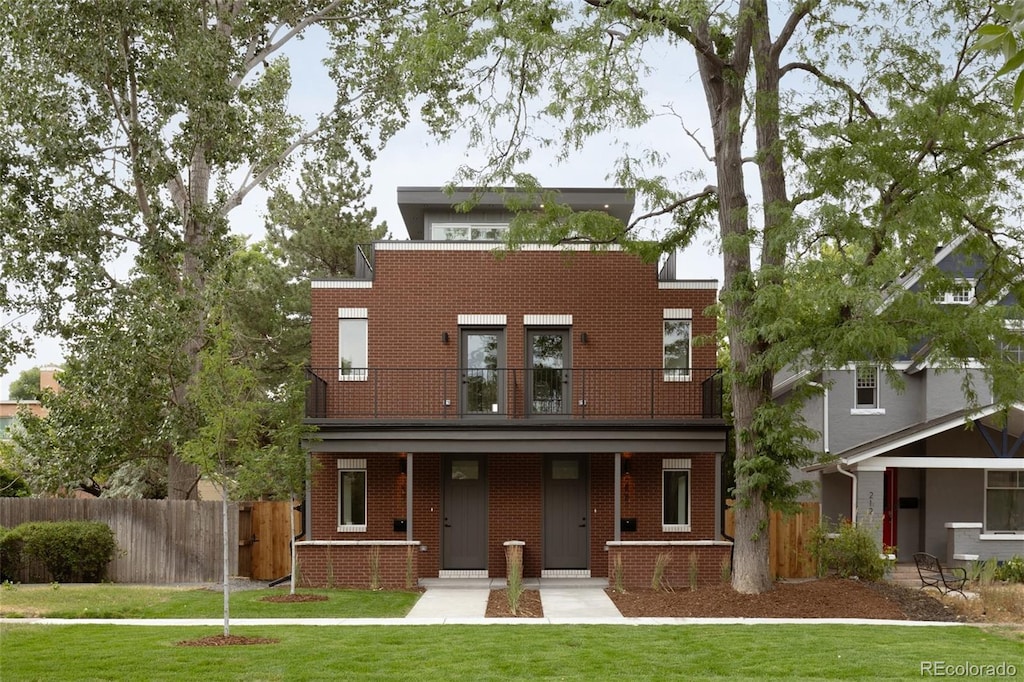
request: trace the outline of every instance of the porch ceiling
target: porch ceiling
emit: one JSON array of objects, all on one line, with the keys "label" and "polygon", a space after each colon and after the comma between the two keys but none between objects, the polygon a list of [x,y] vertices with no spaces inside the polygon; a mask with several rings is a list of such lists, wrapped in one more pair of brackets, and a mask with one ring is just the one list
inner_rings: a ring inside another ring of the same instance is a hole
[{"label": "porch ceiling", "polygon": [[308,450],[320,452],[458,452],[493,453],[551,452],[566,453],[621,452],[694,453],[724,452],[728,432],[723,420],[659,423],[589,422],[584,426],[571,422],[556,422],[527,426],[520,423],[494,422],[469,424],[445,422],[440,423],[322,422],[307,420],[321,428],[315,437],[303,443]]}]

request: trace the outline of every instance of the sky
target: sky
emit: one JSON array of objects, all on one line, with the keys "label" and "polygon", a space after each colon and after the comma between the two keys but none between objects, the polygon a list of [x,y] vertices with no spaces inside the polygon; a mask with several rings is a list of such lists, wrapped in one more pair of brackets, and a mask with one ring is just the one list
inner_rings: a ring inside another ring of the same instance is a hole
[{"label": "sky", "polygon": [[[387,223],[392,239],[408,239],[398,208],[396,194],[399,186],[441,186],[452,180],[461,165],[481,165],[479,153],[467,148],[463,138],[444,142],[433,139],[426,125],[416,118],[388,142],[371,166],[371,192],[367,204],[378,209],[378,219]],[[607,177],[618,150],[625,146],[635,150],[656,140],[659,146],[673,154],[672,172],[682,173],[706,165],[703,151],[683,133],[675,117],[664,115],[640,131],[622,131],[593,139],[587,146],[564,162],[558,163],[553,152],[538,151],[524,170],[535,175],[545,187],[606,187],[612,183]],[[293,84],[289,102],[293,111],[308,117],[331,106],[335,88],[318,63],[326,51],[323,38],[314,34],[305,40],[291,44],[286,53],[292,66]],[[645,84],[651,102],[660,108],[669,105],[684,116],[692,128],[708,130],[700,82],[695,66],[689,66],[677,54],[672,55],[672,68],[655,71]],[[680,254],[676,275],[683,279],[722,279],[722,262],[706,234]],[[31,367],[61,364],[64,356],[58,340],[38,337],[34,354],[19,357],[0,378],[0,399],[8,399],[10,382]],[[230,216],[233,230],[257,240],[262,238],[267,194],[254,190]],[[0,324],[7,324],[15,316],[0,310]],[[669,55],[654,54],[653,60],[668,59]]]}]

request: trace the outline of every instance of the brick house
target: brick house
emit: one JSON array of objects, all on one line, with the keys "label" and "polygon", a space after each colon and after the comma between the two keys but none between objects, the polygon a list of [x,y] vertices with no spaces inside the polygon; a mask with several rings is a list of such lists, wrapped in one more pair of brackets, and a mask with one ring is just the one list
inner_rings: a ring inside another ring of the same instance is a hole
[{"label": "brick house", "polygon": [[[451,206],[469,197],[468,190],[449,195],[437,188],[398,188],[398,202],[411,240],[379,242],[360,248],[355,278],[312,281],[312,345],[307,420],[320,430],[306,445],[312,461],[304,541],[297,543],[299,585],[409,586],[426,577],[504,577],[506,542],[523,542],[525,577],[620,577],[628,585],[649,585],[657,556],[672,555],[666,575],[671,585],[685,585],[695,569],[701,581],[718,580],[732,547],[721,533],[721,459],[727,437],[716,358],[715,337],[717,281],[675,279],[673,258],[660,268],[614,247],[529,245],[499,254],[500,241],[512,217],[499,195],[485,195],[471,213],[456,213]],[[562,189],[557,196],[576,211],[603,211],[625,222],[634,208],[631,193],[620,189]]]}]

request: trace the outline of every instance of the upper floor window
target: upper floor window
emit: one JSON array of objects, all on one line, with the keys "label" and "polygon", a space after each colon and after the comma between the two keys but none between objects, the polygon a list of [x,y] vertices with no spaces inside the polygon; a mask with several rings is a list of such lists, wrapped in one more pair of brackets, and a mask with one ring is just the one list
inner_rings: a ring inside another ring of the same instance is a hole
[{"label": "upper floor window", "polygon": [[1005,341],[999,343],[1000,350],[1007,359],[1013,362],[1024,364],[1024,322],[1015,320],[1007,322],[1007,329],[1013,333],[1014,339]]},{"label": "upper floor window", "polygon": [[935,303],[946,304],[966,305],[974,302],[975,292],[975,284],[974,280],[966,279],[957,279],[950,290],[936,296]]},{"label": "upper floor window", "polygon": [[859,409],[872,409],[878,407],[878,368],[873,366],[867,366],[856,368],[856,388],[855,407]]},{"label": "upper floor window", "polygon": [[691,374],[691,355],[692,309],[663,309],[663,368],[665,381],[689,381]]},{"label": "upper floor window", "polygon": [[434,223],[431,227],[431,239],[435,241],[504,241],[510,226],[506,223]]},{"label": "upper floor window", "polygon": [[366,308],[340,308],[339,313],[339,381],[365,381],[367,377],[368,355],[368,317]]},{"label": "upper floor window", "polygon": [[985,532],[1011,532],[1024,533],[1024,470],[997,471],[989,469],[986,473],[985,528]]}]

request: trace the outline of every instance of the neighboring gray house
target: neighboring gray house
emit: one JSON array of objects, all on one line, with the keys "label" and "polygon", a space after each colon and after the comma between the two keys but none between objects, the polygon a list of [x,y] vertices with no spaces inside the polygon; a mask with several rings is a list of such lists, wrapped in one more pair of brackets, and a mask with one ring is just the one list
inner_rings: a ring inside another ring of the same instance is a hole
[{"label": "neighboring gray house", "polygon": [[[814,447],[829,456],[795,474],[816,482],[824,517],[833,521],[848,519],[872,529],[883,544],[898,547],[898,561],[910,561],[914,552],[926,551],[951,564],[993,557],[1001,560],[1024,554],[1024,396],[1006,413],[993,404],[991,392],[979,368],[953,371],[930,368],[924,353],[895,364],[904,384],[899,392],[878,368],[853,365],[826,371],[814,379],[824,387],[824,393],[804,406],[805,421],[822,435]],[[935,264],[964,284],[961,290],[945,295],[945,305],[974,305],[975,269],[957,255],[954,244],[936,253]],[[806,373],[778,376],[775,397],[783,401],[796,384],[809,378]],[[961,387],[965,371],[974,374],[978,408],[969,409]],[[1021,344],[1003,349],[1024,362],[1024,327],[1011,321],[1022,330]],[[915,288],[918,277],[912,274],[898,284],[905,288]],[[999,304],[1015,305],[1013,296],[1006,296]]]}]

